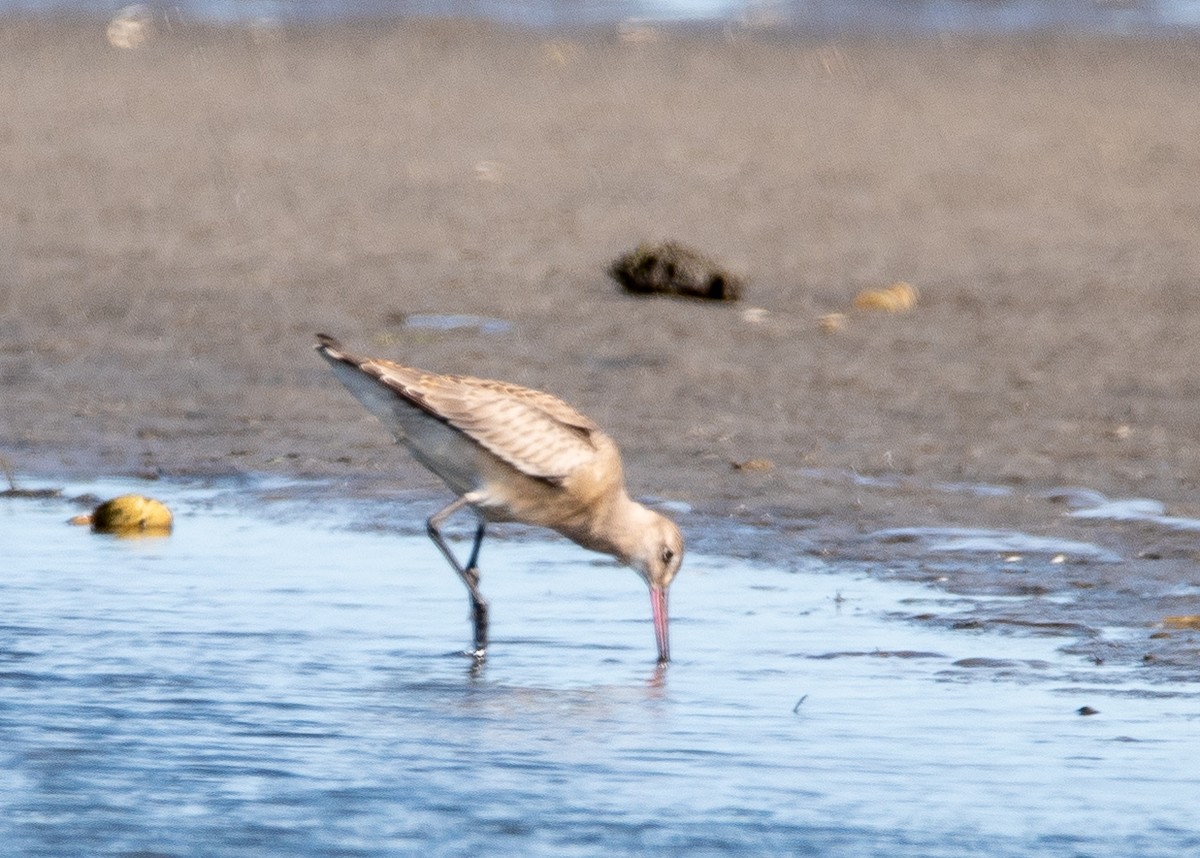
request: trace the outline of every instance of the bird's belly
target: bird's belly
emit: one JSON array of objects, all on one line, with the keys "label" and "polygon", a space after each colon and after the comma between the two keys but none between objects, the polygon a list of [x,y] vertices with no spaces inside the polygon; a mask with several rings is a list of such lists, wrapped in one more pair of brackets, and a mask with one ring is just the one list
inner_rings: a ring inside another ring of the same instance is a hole
[{"label": "bird's belly", "polygon": [[480,481],[478,508],[486,519],[497,521],[514,521],[550,528],[575,539],[574,534],[589,517],[589,508],[560,484],[523,474],[481,448],[478,460]]},{"label": "bird's belly", "polygon": [[461,495],[479,488],[480,476],[477,458],[478,446],[459,431],[407,401],[372,378],[344,364],[336,363],[332,367],[351,393],[389,429],[397,442],[407,448],[417,461],[443,480],[452,490]]},{"label": "bird's belly", "polygon": [[455,492],[460,495],[481,489],[482,481],[478,462],[479,446],[451,427],[434,419],[422,415],[423,419],[405,421],[404,432],[396,432],[396,442],[407,448],[416,460],[440,478]]}]

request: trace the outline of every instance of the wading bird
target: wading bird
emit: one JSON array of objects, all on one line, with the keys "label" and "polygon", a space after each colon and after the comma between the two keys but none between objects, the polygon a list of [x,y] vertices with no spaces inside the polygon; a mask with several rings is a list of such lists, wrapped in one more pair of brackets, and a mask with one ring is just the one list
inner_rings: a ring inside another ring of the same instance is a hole
[{"label": "wading bird", "polygon": [[[499,381],[435,373],[347,353],[334,338],[319,333],[316,348],[355,397],[384,423],[417,461],[441,478],[458,497],[427,520],[427,532],[469,590],[474,631],[473,656],[482,660],[488,644],[488,607],[479,590],[478,556],[488,521],[514,521],[551,528],[586,548],[612,555],[637,571],[649,587],[659,664],[669,661],[668,589],[683,559],[683,537],[672,520],[630,499],[625,489],[622,464],[616,444],[592,420],[550,394]],[[447,517],[468,506],[479,517],[473,544],[465,567],[456,558],[439,530]]]}]

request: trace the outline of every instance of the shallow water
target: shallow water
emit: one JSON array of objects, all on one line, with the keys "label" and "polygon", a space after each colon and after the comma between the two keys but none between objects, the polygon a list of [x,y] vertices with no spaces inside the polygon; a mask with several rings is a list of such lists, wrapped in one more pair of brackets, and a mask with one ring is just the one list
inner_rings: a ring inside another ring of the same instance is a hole
[{"label": "shallow water", "polygon": [[264,24],[428,16],[485,19],[511,25],[542,27],[604,25],[625,21],[707,22],[752,27],[795,28],[809,33],[872,32],[1020,32],[1042,30],[1138,34],[1200,27],[1200,5],[1194,0],[1114,0],[916,0],[907,3],[894,0],[604,0],[600,2],[573,2],[569,0],[315,0],[161,0],[135,4],[113,0],[0,0],[0,14],[66,12],[91,16],[116,14],[126,9],[151,10],[172,19],[182,17],[209,21]]},{"label": "shallow water", "polygon": [[155,494],[177,510],[177,532],[165,539],[119,540],[64,525],[76,508],[61,499],[0,499],[0,840],[13,855],[167,855],[638,854],[661,849],[693,854],[1178,856],[1200,847],[1200,772],[1193,761],[1200,727],[1200,683],[1147,685],[1129,668],[1097,666],[1061,652],[1053,637],[939,629],[895,618],[925,605],[940,609],[962,600],[919,584],[877,581],[864,571],[796,556],[779,569],[711,556],[690,556],[672,594],[674,663],[657,674],[647,598],[635,575],[559,541],[490,540],[481,559],[493,614],[492,654],[477,674],[456,650],[469,639],[465,593],[427,540],[357,526],[367,516],[357,501],[319,509],[263,499],[246,503],[229,487],[105,484],[68,487],[106,497],[131,489]]}]

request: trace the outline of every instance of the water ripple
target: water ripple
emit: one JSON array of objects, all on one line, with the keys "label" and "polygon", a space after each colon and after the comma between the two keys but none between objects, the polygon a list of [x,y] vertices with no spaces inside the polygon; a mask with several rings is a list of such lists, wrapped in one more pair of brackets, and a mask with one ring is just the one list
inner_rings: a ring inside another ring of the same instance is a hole
[{"label": "water ripple", "polygon": [[1078,628],[913,622],[905,606],[945,609],[941,595],[920,584],[882,581],[820,560],[782,569],[716,557],[692,556],[673,593],[677,662],[656,671],[643,591],[635,577],[562,544],[498,540],[485,551],[485,588],[493,602],[494,645],[482,671],[456,652],[468,635],[462,588],[425,540],[342,528],[329,521],[229,510],[211,495],[159,484],[178,514],[176,534],[152,546],[128,545],[66,528],[59,499],[0,499],[0,542],[5,548],[0,635],[0,841],[12,855],[459,855],[787,854],[920,856],[1086,854],[1186,855],[1200,835],[1193,806],[1200,779],[1191,763],[1199,683],[1149,688],[1135,670],[1097,665],[1064,651],[1063,635],[1083,634]]}]

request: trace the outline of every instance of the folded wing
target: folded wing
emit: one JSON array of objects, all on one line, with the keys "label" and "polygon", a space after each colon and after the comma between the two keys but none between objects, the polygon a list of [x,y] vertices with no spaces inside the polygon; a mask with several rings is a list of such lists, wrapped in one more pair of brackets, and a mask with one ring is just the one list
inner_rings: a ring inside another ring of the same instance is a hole
[{"label": "folded wing", "polygon": [[436,375],[382,360],[368,360],[359,367],[403,399],[460,431],[494,455],[528,476],[559,484],[578,467],[591,463],[597,453],[599,428],[594,422],[557,398],[545,393],[509,384],[461,376]]}]

